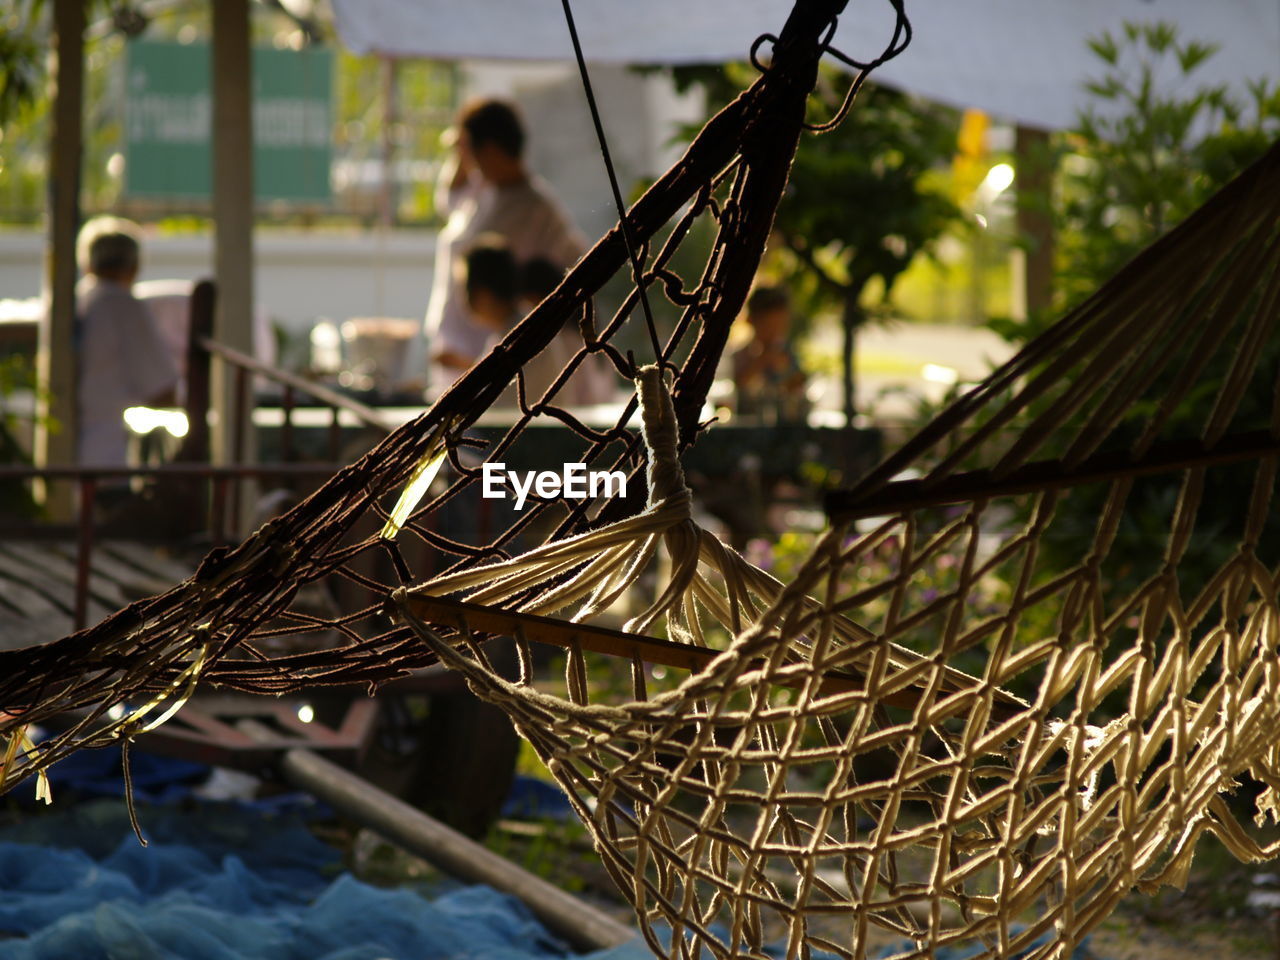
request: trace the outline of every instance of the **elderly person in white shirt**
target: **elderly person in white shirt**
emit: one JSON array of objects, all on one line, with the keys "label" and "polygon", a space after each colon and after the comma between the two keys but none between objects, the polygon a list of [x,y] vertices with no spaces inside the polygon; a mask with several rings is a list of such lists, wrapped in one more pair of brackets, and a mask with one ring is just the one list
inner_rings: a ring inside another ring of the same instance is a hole
[{"label": "elderly person in white shirt", "polygon": [[77,289],[78,330],[77,334],[78,400],[77,460],[83,466],[127,466],[128,437],[122,414],[130,406],[163,406],[171,404],[179,372],[149,310],[131,291],[141,263],[136,224],[116,218],[102,217],[89,221],[82,229],[78,243],[78,256],[84,276]]}]

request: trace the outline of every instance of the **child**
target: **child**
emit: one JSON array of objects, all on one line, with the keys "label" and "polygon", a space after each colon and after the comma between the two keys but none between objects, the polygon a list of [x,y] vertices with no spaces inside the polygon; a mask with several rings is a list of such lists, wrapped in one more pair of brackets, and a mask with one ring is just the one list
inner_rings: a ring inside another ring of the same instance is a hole
[{"label": "child", "polygon": [[473,323],[487,332],[490,348],[496,339],[501,339],[517,320],[518,272],[514,258],[499,236],[488,235],[467,252],[465,260],[465,290],[468,308]]},{"label": "child", "polygon": [[[500,237],[486,234],[466,253],[464,286],[468,310],[473,323],[490,333],[484,349],[485,355],[523,316],[521,283],[522,273],[510,251]],[[536,403],[553,383],[568,358],[557,339],[523,367],[525,400],[528,405]],[[498,400],[501,405],[516,406],[517,396],[514,385]]]},{"label": "child", "polygon": [[790,345],[791,308],[788,293],[782,287],[760,286],[753,291],[747,302],[747,321],[753,331],[753,340],[734,354],[733,365],[738,414],[759,417],[776,422],[793,422],[804,419],[806,413],[805,376]]}]

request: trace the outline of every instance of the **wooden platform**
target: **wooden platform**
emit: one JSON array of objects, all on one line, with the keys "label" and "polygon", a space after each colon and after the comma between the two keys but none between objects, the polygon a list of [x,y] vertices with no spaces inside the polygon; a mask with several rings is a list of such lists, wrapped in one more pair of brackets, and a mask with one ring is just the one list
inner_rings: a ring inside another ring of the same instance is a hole
[{"label": "wooden platform", "polygon": [[[9,540],[0,542],[0,649],[11,649],[46,642],[73,632],[76,573],[76,544],[62,542]],[[132,601],[163,592],[189,576],[193,569],[155,548],[126,541],[104,541],[95,544],[91,556],[87,622],[90,626]]]}]

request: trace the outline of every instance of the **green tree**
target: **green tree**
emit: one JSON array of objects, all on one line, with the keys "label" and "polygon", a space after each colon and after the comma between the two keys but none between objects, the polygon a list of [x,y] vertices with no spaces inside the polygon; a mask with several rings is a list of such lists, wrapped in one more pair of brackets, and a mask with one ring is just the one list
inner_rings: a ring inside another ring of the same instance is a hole
[{"label": "green tree", "polygon": [[[858,94],[849,116],[831,131],[803,138],[792,168],[790,183],[778,211],[775,228],[782,247],[773,260],[780,274],[810,309],[832,311],[840,317],[843,330],[843,403],[847,419],[854,415],[854,355],[857,332],[864,324],[890,311],[894,283],[917,255],[929,252],[935,241],[959,222],[960,213],[933,176],[954,155],[958,125],[956,112],[868,82]],[[711,110],[728,102],[750,79],[750,68],[735,63],[724,68],[687,67],[674,70],[677,86],[702,85]],[[843,101],[853,80],[848,74],[825,70],[818,89],[830,111]]]},{"label": "green tree", "polygon": [[[791,190],[779,209],[775,227],[790,256],[781,259],[792,285],[810,293],[811,300],[838,311],[842,327],[843,404],[847,420],[855,414],[854,357],[857,331],[871,319],[889,313],[894,284],[918,254],[925,253],[959,218],[960,212],[943,192],[930,184],[930,174],[952,157],[956,142],[957,118],[953,112],[884,87],[869,86],[860,92],[852,115],[834,131],[805,140],[793,164]],[[867,294],[879,280],[878,303],[867,304]]]},{"label": "green tree", "polygon": [[[1090,296],[1136,254],[1170,230],[1266,151],[1280,132],[1280,89],[1264,78],[1250,84],[1246,101],[1219,85],[1198,84],[1199,70],[1216,52],[1211,45],[1181,40],[1172,24],[1128,24],[1117,34],[1105,34],[1089,43],[1102,68],[1101,77],[1087,85],[1095,103],[1083,112],[1075,129],[1059,138],[1055,228],[1057,232],[1056,297],[1067,308]],[[1153,545],[1165,541],[1179,492],[1179,477],[1167,473],[1135,478],[1114,543],[1101,572],[1121,595],[1156,573],[1164,557]],[[1247,503],[1254,483],[1252,463],[1219,466],[1210,474],[1187,554],[1178,571],[1185,589],[1198,589],[1236,546],[1241,503]],[[1105,484],[1077,487],[1062,500],[1040,546],[1047,570],[1061,569],[1079,560],[1082,544],[1092,540],[1107,491]],[[1170,435],[1197,435],[1230,369],[1232,354],[1224,349],[1207,358],[1197,386],[1176,410],[1168,428]],[[1232,429],[1261,429],[1269,425],[1276,377],[1280,375],[1280,341],[1266,345],[1249,391],[1242,399]],[[1166,392],[1179,366],[1172,363],[1113,432],[1108,445],[1121,448],[1144,429],[1152,400]],[[1061,313],[1020,323],[992,323],[993,328],[1018,344],[1032,339]],[[1264,528],[1257,552],[1266,564],[1280,560],[1280,516],[1271,515]],[[1085,414],[1060,431],[1067,438]]]},{"label": "green tree", "polygon": [[0,16],[0,129],[7,128],[23,109],[35,101],[43,83],[45,50],[36,32],[30,26],[39,21],[44,0],[16,0],[5,15]]},{"label": "green tree", "polygon": [[[1280,87],[1263,77],[1248,86],[1248,100],[1234,97],[1225,86],[1198,83],[1200,68],[1217,53],[1213,45],[1180,39],[1174,25],[1126,23],[1118,34],[1106,33],[1088,43],[1102,68],[1102,76],[1086,86],[1096,102],[1082,113],[1075,129],[1059,139],[1058,201],[1054,214],[1058,245],[1055,283],[1060,304],[1069,307],[1088,296],[1138,252],[1168,231],[1257,158],[1280,134]],[[1051,321],[1046,316],[1027,326],[997,328],[1018,342],[1028,339]]]}]

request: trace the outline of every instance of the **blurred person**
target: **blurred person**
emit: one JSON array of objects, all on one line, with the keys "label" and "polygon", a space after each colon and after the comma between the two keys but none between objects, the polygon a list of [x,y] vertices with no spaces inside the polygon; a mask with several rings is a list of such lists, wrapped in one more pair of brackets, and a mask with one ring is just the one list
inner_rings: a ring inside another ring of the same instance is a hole
[{"label": "blurred person", "polygon": [[519,272],[514,258],[500,235],[484,235],[467,254],[464,263],[464,287],[468,309],[473,323],[489,333],[489,339],[503,337],[518,319]]},{"label": "blurred person", "polygon": [[752,291],[747,302],[746,320],[751,332],[752,339],[733,355],[733,367],[737,413],[782,423],[804,420],[807,405],[805,393],[806,377],[795,355],[791,342],[792,310],[789,296],[784,288],[775,286],[760,286]]},{"label": "blurred person", "polygon": [[537,306],[556,289],[566,272],[546,257],[534,257],[520,265],[518,279],[522,312],[526,314]]},{"label": "blurred person", "polygon": [[83,466],[126,466],[128,462],[128,436],[123,418],[124,411],[131,406],[163,407],[172,404],[179,370],[148,308],[134,294],[132,288],[140,269],[139,229],[133,222],[113,217],[91,219],[82,229],[77,242],[77,257],[84,276],[77,287],[77,322],[76,345],[78,404],[77,460]]},{"label": "blurred person", "polygon": [[[522,306],[526,299],[521,285],[527,276],[527,270],[518,266],[514,257],[501,236],[487,233],[479,238],[476,245],[468,251],[464,262],[463,281],[467,305],[472,322],[480,329],[487,331],[488,337],[482,344],[482,352],[486,352],[507,333],[527,312]],[[522,367],[526,403],[536,403],[556,379],[568,358],[559,336]],[[502,406],[517,406],[515,383],[497,401]],[[551,272],[558,273],[548,262]]]},{"label": "blurred person", "polygon": [[501,236],[518,264],[542,256],[562,271],[580,257],[585,245],[562,205],[555,199],[546,183],[528,169],[523,158],[527,132],[515,108],[505,101],[490,99],[470,103],[460,111],[453,133],[452,154],[443,167],[437,197],[437,207],[448,220],[438,239],[433,287],[424,323],[430,358],[444,383],[432,385],[436,393],[481,356],[491,331],[475,323],[468,310],[464,289],[454,265],[487,232]]}]

